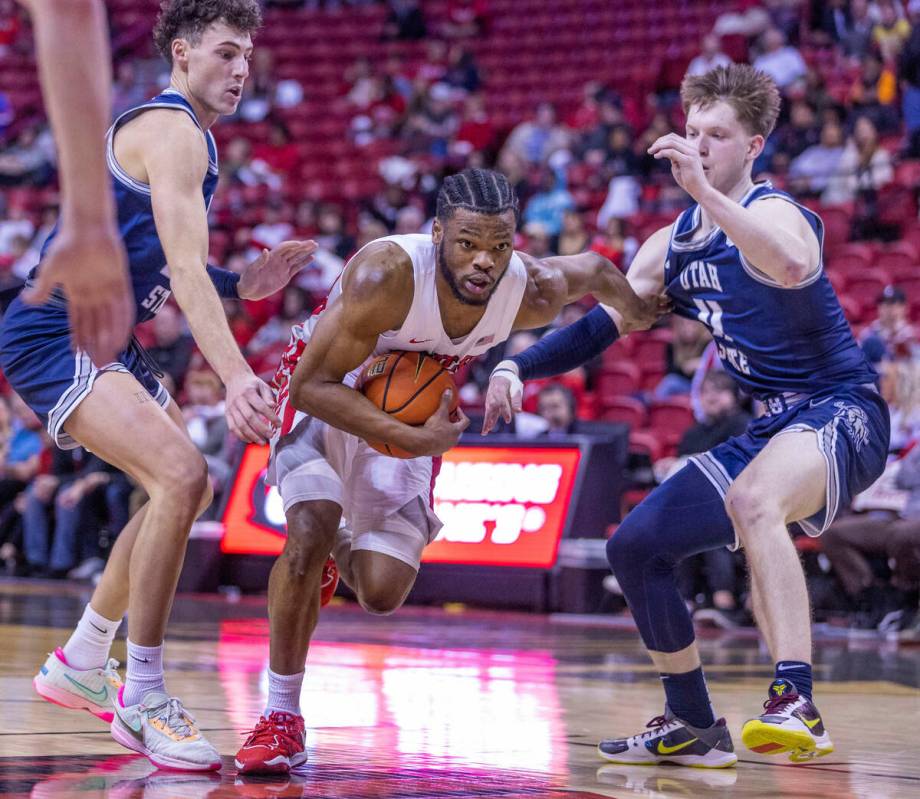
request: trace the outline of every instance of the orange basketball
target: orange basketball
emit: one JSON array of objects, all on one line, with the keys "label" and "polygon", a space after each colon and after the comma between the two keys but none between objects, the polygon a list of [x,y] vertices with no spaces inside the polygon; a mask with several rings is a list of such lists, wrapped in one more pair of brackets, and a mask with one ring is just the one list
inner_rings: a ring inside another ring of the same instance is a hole
[{"label": "orange basketball", "polygon": [[[449,389],[453,392],[449,410],[455,411],[458,405],[458,393],[452,376],[435,360],[423,352],[395,351],[375,358],[366,365],[359,378],[359,387],[363,394],[380,409],[406,424],[415,426],[422,425],[437,410],[444,392]],[[370,446],[381,453],[400,458],[416,457],[405,450],[385,442],[367,441]]]}]

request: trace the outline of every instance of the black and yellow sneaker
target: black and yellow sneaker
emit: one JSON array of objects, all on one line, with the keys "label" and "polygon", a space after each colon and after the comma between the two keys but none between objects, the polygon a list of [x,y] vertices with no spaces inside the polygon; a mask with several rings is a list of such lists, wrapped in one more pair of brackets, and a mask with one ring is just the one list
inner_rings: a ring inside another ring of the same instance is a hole
[{"label": "black and yellow sneaker", "polygon": [[805,762],[834,752],[834,747],[818,711],[813,702],[799,695],[794,685],[789,680],[777,679],[770,686],[767,700],[764,704],[764,713],[746,722],[742,729],[742,740],[749,749],[760,754],[774,755],[787,753],[791,762]]},{"label": "black and yellow sneaker", "polygon": [[664,715],[651,719],[645,732],[627,738],[603,740],[598,746],[598,754],[607,761],[620,764],[649,765],[668,763],[701,768],[724,768],[734,766],[737,761],[731,738],[724,719],[719,719],[709,728],[696,728],[677,718],[666,705]]}]

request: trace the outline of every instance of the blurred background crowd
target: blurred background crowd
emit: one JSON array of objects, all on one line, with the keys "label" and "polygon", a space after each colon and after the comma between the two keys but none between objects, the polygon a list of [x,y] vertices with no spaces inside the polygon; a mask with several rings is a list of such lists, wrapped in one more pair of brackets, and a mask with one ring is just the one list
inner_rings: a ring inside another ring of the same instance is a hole
[{"label": "blurred background crowd", "polygon": [[[683,75],[745,60],[772,75],[784,94],[783,114],[754,170],[820,213],[825,223],[824,265],[854,330],[878,371],[894,422],[890,469],[820,540],[798,539],[809,569],[816,611],[860,630],[915,636],[920,560],[920,401],[916,320],[920,318],[920,0],[665,0],[652,6],[639,0],[269,0],[243,99],[236,114],[217,123],[221,180],[210,214],[212,262],[235,270],[286,238],[314,238],[322,247],[313,264],[279,295],[259,302],[224,301],[233,332],[257,373],[271,377],[294,325],[319,302],[349,256],[368,241],[387,234],[428,232],[441,177],[468,166],[494,167],[508,175],[521,198],[522,217],[517,247],[538,256],[596,250],[625,270],[640,243],[690,202],[663,164],[645,152],[655,138],[684,126],[678,91]],[[654,330],[619,341],[595,363],[554,380],[527,384],[523,414],[504,433],[526,438],[602,434],[607,426],[627,424],[630,431],[629,489],[621,499],[624,513],[687,458],[739,432],[757,409],[720,370],[707,331],[696,322],[673,317]],[[84,451],[57,452],[23,403],[4,388],[0,404],[0,561],[10,573],[89,580],[100,571],[110,541],[141,497],[129,480]],[[55,148],[41,105],[28,19],[11,0],[0,0],[0,299],[14,297],[57,215]],[[167,386],[182,406],[193,438],[208,458],[218,498],[232,476],[237,451],[222,418],[222,385],[197,352],[179,310],[169,303],[138,335],[166,374]],[[157,4],[143,0],[107,1],[115,60],[113,116],[157,93],[168,78],[149,41]],[[701,623],[749,624],[742,554],[725,551],[687,565],[684,587]],[[494,362],[535,342],[545,331],[522,333],[457,375],[464,407],[475,418]],[[563,311],[553,327],[574,322],[589,306],[575,303]]]}]

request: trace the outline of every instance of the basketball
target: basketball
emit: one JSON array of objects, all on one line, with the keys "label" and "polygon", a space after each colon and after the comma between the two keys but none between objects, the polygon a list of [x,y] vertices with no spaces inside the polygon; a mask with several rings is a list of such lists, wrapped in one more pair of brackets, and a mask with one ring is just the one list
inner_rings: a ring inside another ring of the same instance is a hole
[{"label": "basketball", "polygon": [[[437,409],[445,390],[452,390],[450,412],[454,412],[458,405],[458,392],[451,375],[434,359],[422,352],[396,351],[374,358],[362,371],[359,380],[359,387],[363,394],[380,409],[406,424],[417,426],[424,424]],[[367,441],[370,446],[381,453],[400,458],[416,457],[405,450],[385,442]]]}]

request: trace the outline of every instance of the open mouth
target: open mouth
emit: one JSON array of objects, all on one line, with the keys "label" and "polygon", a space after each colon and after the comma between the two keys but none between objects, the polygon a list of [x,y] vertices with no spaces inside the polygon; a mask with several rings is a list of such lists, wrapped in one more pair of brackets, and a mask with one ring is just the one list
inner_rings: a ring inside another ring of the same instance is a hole
[{"label": "open mouth", "polygon": [[241,96],[242,87],[236,86],[231,88],[227,90],[227,93],[231,94],[234,98],[239,99]]},{"label": "open mouth", "polygon": [[492,281],[484,277],[473,276],[464,279],[464,285],[471,294],[482,295],[486,293],[492,284]]}]

